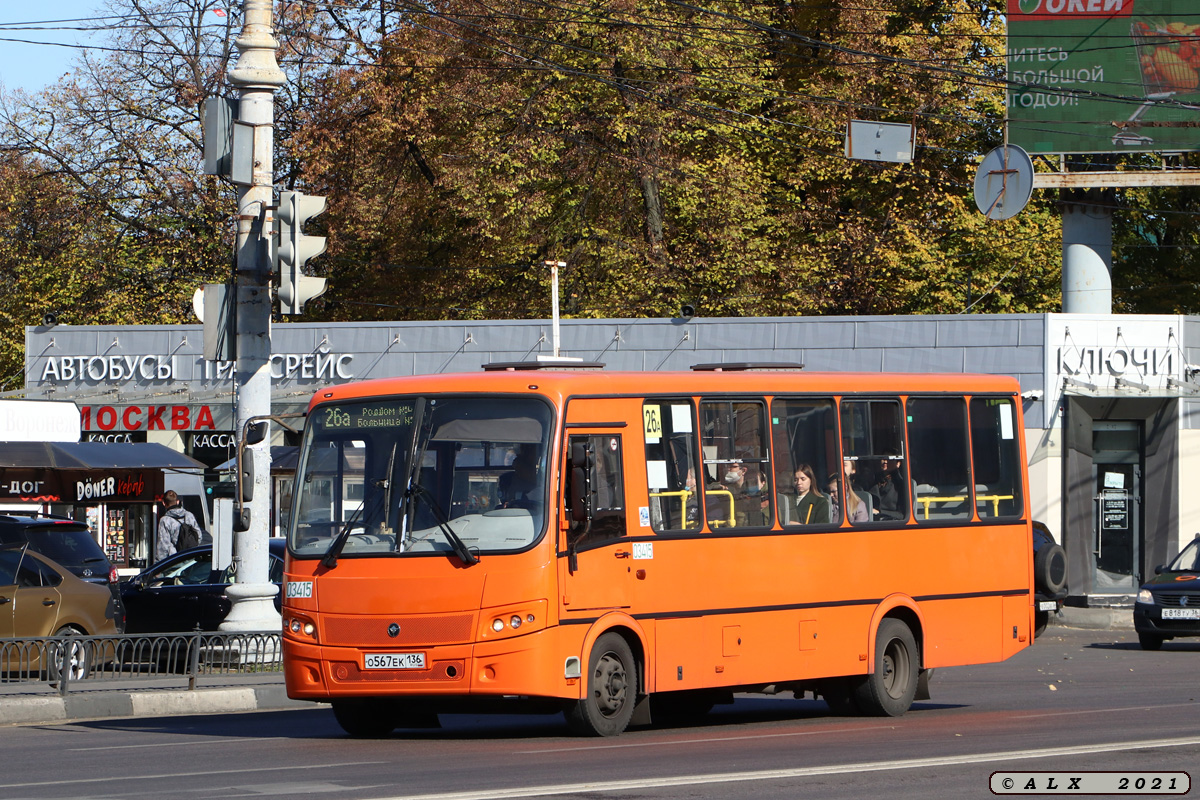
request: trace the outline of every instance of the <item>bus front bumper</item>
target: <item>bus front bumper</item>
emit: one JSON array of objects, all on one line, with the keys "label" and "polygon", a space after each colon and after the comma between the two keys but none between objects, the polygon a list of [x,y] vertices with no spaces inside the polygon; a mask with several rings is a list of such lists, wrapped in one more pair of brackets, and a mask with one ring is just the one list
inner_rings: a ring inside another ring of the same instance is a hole
[{"label": "bus front bumper", "polygon": [[[321,701],[341,697],[368,696],[510,696],[578,698],[580,680],[563,676],[566,658],[579,652],[580,643],[563,642],[563,628],[552,627],[525,635],[491,642],[389,650],[334,647],[300,641],[285,635],[283,642],[284,674],[289,698]],[[385,654],[398,656],[387,661],[412,663],[414,652],[422,655],[423,666],[397,669],[372,667],[366,656]]]}]

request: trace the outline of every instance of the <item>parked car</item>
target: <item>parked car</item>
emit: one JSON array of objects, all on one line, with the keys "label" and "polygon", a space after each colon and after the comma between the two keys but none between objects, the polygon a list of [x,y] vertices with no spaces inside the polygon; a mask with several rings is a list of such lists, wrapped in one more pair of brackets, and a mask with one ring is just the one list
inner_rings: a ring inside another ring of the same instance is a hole
[{"label": "parked car", "polygon": [[[225,591],[232,580],[232,569],[212,570],[212,545],[204,545],[165,558],[119,586],[126,613],[126,633],[143,633],[189,632],[194,630],[215,631],[232,608]],[[269,544],[269,580],[278,586],[282,582],[285,545],[284,539],[270,539]],[[276,608],[281,607],[278,593],[275,599]]]},{"label": "parked car", "polygon": [[[121,632],[121,621],[117,612],[117,602],[107,587],[81,580],[65,568],[31,549],[26,543],[0,545],[0,639],[87,635],[115,635]],[[26,648],[22,650],[5,649],[0,671],[21,671],[40,668],[40,650]],[[90,669],[92,650],[82,643],[68,645],[69,679],[83,679]]]},{"label": "parked car", "polygon": [[1050,614],[1059,612],[1068,593],[1066,557],[1064,549],[1055,542],[1047,526],[1039,521],[1033,521],[1033,543],[1036,609],[1034,634],[1035,638],[1044,632],[1048,624]]},{"label": "parked car", "polygon": [[1155,568],[1156,576],[1141,586],[1134,607],[1134,625],[1142,649],[1159,650],[1165,640],[1183,636],[1200,636],[1200,532],[1170,563]]},{"label": "parked car", "polygon": [[86,525],[70,518],[30,513],[5,512],[0,515],[0,544],[28,544],[33,551],[41,554],[66,568],[77,577],[88,582],[115,586],[118,581],[117,572]]}]

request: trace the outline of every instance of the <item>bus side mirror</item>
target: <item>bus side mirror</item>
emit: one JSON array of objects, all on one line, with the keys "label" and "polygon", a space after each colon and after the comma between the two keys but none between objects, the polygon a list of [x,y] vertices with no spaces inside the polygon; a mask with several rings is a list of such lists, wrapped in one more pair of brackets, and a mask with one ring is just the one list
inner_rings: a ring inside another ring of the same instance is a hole
[{"label": "bus side mirror", "polygon": [[585,523],[591,517],[590,500],[590,487],[591,459],[586,444],[582,442],[572,443],[569,461],[570,473],[570,509],[572,522]]},{"label": "bus side mirror", "polygon": [[268,432],[268,425],[266,421],[258,421],[247,426],[245,434],[245,441],[247,445],[256,445],[265,440]]}]

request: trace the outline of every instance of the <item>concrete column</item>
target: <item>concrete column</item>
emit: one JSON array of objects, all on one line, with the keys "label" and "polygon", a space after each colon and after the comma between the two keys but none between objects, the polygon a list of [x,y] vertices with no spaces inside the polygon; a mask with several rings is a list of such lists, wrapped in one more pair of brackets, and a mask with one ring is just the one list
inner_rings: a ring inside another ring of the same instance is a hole
[{"label": "concrete column", "polygon": [[1062,265],[1062,309],[1064,313],[1112,314],[1112,208],[1082,203],[1065,202],[1062,207],[1063,248]]}]

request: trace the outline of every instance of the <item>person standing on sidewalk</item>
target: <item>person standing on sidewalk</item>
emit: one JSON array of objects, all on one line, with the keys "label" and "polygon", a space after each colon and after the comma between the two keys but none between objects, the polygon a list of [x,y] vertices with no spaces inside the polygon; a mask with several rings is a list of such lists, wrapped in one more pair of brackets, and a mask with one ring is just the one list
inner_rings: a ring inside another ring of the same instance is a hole
[{"label": "person standing on sidewalk", "polygon": [[169,490],[163,494],[163,503],[165,512],[159,520],[157,528],[156,547],[154,562],[159,561],[179,551],[179,536],[182,525],[187,524],[197,531],[202,530],[195,517],[192,513],[184,508],[178,494],[173,490]]}]

